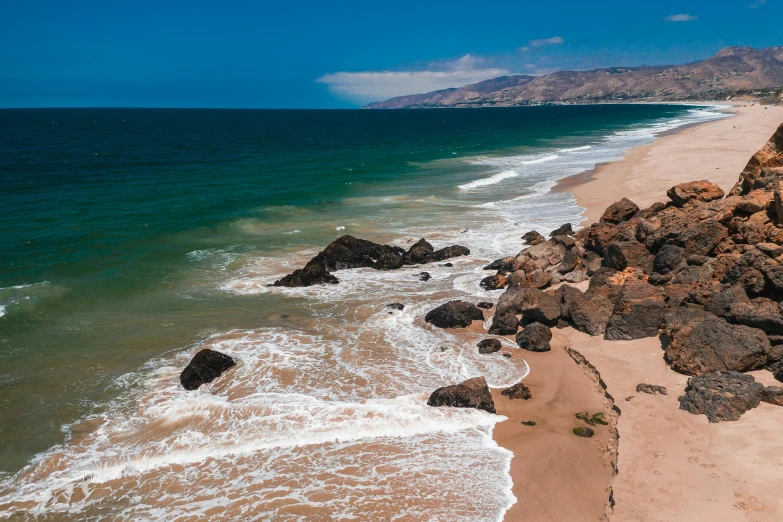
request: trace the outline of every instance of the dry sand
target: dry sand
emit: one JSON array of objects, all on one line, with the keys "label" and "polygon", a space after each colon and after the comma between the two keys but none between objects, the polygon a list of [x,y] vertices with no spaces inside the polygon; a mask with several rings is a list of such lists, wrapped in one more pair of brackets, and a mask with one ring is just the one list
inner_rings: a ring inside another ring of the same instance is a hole
[{"label": "dry sand", "polygon": [[[656,337],[635,341],[606,341],[569,329],[553,330],[552,352],[515,354],[525,358],[532,370],[524,382],[530,387],[533,399],[510,401],[493,390],[497,411],[510,419],[496,426],[494,435],[499,444],[515,452],[510,468],[517,502],[506,514],[505,521],[597,521],[604,514],[612,483],[614,509],[607,518],[615,522],[783,521],[783,408],[763,403],[736,422],[710,424],[705,417],[679,410],[677,398],[684,389],[688,378],[669,369],[664,362],[660,342]],[[783,107],[754,106],[731,108],[736,117],[694,126],[658,139],[650,145],[632,149],[624,159],[598,167],[594,171],[562,181],[556,189],[573,192],[590,223],[596,221],[608,205],[626,196],[642,206],[666,199],[665,192],[672,184],[706,178],[729,190],[747,161],[769,138],[783,119]],[[598,385],[597,378],[568,355],[567,349],[574,349],[596,368],[621,414],[610,413],[611,425],[597,428],[592,440],[574,436],[570,429],[583,424],[573,417],[577,411],[610,411],[611,403]],[[669,395],[648,395],[634,391],[638,383],[666,385]],[[612,478],[614,418],[619,439],[616,475]],[[757,380],[767,385],[775,383],[768,371],[753,372]],[[520,424],[528,419],[538,423],[532,427]]]}]

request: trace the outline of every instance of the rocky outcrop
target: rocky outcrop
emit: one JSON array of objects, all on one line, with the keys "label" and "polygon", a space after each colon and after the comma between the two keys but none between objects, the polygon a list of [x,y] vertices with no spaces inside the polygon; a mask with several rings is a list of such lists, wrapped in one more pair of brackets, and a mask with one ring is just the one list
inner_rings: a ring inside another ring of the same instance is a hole
[{"label": "rocky outcrop", "polygon": [[478,352],[481,354],[487,354],[494,353],[500,351],[502,347],[501,342],[497,339],[492,338],[488,338],[481,341],[477,344]]},{"label": "rocky outcrop", "polygon": [[644,282],[633,281],[623,285],[613,310],[605,328],[605,340],[630,340],[656,336],[663,321],[665,305],[665,299],[663,290]]},{"label": "rocky outcrop", "polygon": [[204,384],[210,383],[224,372],[237,364],[231,357],[220,352],[208,349],[201,349],[193,358],[181,373],[180,378],[181,385],[187,390],[193,390],[197,389]]},{"label": "rocky outcrop", "polygon": [[738,181],[731,190],[730,195],[747,195],[752,189],[762,188],[768,191],[777,191],[776,183],[779,179],[783,179],[783,144],[783,125],[782,123],[773,136],[749,161],[741,173]]},{"label": "rocky outcrop", "polygon": [[532,398],[530,389],[521,381],[516,384],[512,386],[501,391],[501,395],[508,397],[510,399],[517,399],[528,400]]},{"label": "rocky outcrop", "polygon": [[666,387],[660,385],[656,385],[641,383],[636,386],[636,392],[640,393],[655,394],[668,395]]},{"label": "rocky outcrop", "polygon": [[722,198],[725,194],[723,190],[717,185],[708,181],[702,180],[678,184],[667,191],[667,195],[677,206],[681,207],[692,201],[710,202]]},{"label": "rocky outcrop", "polygon": [[429,406],[439,407],[443,406],[465,408],[473,408],[486,411],[493,414],[496,412],[494,403],[486,381],[484,377],[476,377],[455,385],[438,388],[431,394],[427,402]]},{"label": "rocky outcrop", "polygon": [[600,219],[600,222],[605,223],[619,224],[621,222],[630,220],[640,209],[634,202],[627,198],[623,198],[623,199],[610,205],[606,210]]},{"label": "rocky outcrop", "polygon": [[779,386],[769,386],[764,388],[761,398],[762,401],[776,406],[783,406],[783,387]]},{"label": "rocky outcrop", "polygon": [[550,342],[552,338],[552,333],[548,327],[538,322],[527,325],[516,336],[516,341],[520,348],[536,352],[545,352],[551,350]]},{"label": "rocky outcrop", "polygon": [[705,414],[710,422],[733,421],[739,420],[743,413],[758,406],[762,397],[764,386],[756,382],[752,376],[732,371],[709,373],[695,377],[689,379],[684,395],[679,398],[680,408],[694,414]]},{"label": "rocky outcrop", "polygon": [[483,311],[474,305],[474,304],[458,300],[452,300],[428,312],[425,317],[425,321],[441,328],[458,328],[470,326],[474,320],[484,320]]},{"label": "rocky outcrop", "polygon": [[345,235],[336,239],[309,261],[304,268],[299,269],[275,282],[273,286],[293,287],[308,286],[319,284],[335,284],[340,282],[329,272],[354,268],[371,268],[379,270],[395,270],[407,265],[427,263],[470,254],[470,250],[462,246],[451,246],[436,251],[430,243],[422,238],[407,250],[395,246],[383,245]]}]

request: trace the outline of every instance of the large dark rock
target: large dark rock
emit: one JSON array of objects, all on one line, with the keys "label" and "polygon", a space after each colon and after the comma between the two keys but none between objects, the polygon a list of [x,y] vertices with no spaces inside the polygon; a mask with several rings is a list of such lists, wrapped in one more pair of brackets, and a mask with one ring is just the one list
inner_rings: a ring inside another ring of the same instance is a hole
[{"label": "large dark rock", "polygon": [[452,258],[456,257],[465,256],[470,254],[470,251],[467,247],[456,245],[452,246],[446,247],[445,248],[434,251],[430,257],[430,261],[441,261]]},{"label": "large dark rock", "polygon": [[328,272],[323,264],[307,264],[304,268],[295,270],[295,271],[274,282],[272,286],[281,287],[305,287],[324,284],[336,284],[340,282],[335,276]]},{"label": "large dark rock", "polygon": [[507,312],[502,314],[497,313],[493,316],[493,320],[487,333],[494,335],[512,335],[516,333],[519,327],[519,321],[515,314]]},{"label": "large dark rock", "polygon": [[375,267],[377,261],[384,254],[401,257],[406,253],[402,248],[378,244],[348,235],[344,235],[338,238],[331,243],[321,252],[314,257],[308,264],[321,264],[329,271],[366,267]]},{"label": "large dark rock", "polygon": [[623,199],[610,205],[605,211],[600,219],[600,222],[606,222],[616,224],[631,219],[639,211],[639,207],[634,202],[627,198],[623,198]]},{"label": "large dark rock", "polygon": [[423,238],[422,238],[411,246],[404,255],[405,262],[408,264],[423,264],[428,262],[430,256],[434,251],[434,247]]},{"label": "large dark rock", "polygon": [[656,255],[653,265],[653,269],[656,273],[667,274],[685,265],[686,261],[683,248],[672,244],[668,244],[663,246]]},{"label": "large dark rock", "polygon": [[696,201],[707,202],[719,199],[724,196],[724,191],[717,185],[708,181],[702,180],[678,184],[668,190],[666,195],[678,206],[682,206],[691,201]]},{"label": "large dark rock", "polygon": [[733,371],[707,373],[696,377],[689,378],[685,394],[679,397],[680,408],[694,414],[705,414],[712,423],[724,421],[737,421],[743,413],[758,406],[761,400],[764,387],[751,376]]},{"label": "large dark rock", "polygon": [[613,304],[611,300],[602,294],[589,290],[584,293],[572,287],[563,286],[558,289],[557,294],[561,303],[561,318],[570,323],[578,330],[594,336],[599,335],[604,335],[606,325],[613,310]]},{"label": "large dark rock", "polygon": [[481,341],[477,344],[479,354],[488,354],[496,352],[500,350],[502,346],[500,340],[492,338],[488,338]]},{"label": "large dark rock", "polygon": [[764,388],[762,395],[761,400],[770,404],[778,406],[783,406],[783,387],[779,386],[769,386]]},{"label": "large dark rock", "polygon": [[527,386],[521,381],[516,384],[512,386],[501,391],[501,395],[508,397],[510,399],[517,399],[528,400],[532,398],[531,392]]},{"label": "large dark rock", "polygon": [[536,245],[541,243],[545,241],[545,238],[541,234],[534,230],[528,232],[524,234],[521,238],[524,242],[525,245]]},{"label": "large dark rock", "polygon": [[730,286],[726,285],[723,289],[711,296],[705,304],[705,310],[725,318],[730,322],[758,328],[771,335],[783,335],[783,315],[777,302],[770,299],[761,297],[751,300],[740,286]]},{"label": "large dark rock", "polygon": [[181,373],[180,377],[180,381],[183,387],[187,390],[194,390],[205,384],[210,383],[224,372],[236,364],[234,360],[229,356],[214,350],[206,349],[202,349],[194,356],[190,362]]},{"label": "large dark rock", "polygon": [[494,303],[488,302],[483,301],[476,304],[477,307],[482,309],[486,309],[488,310],[494,307]]},{"label": "large dark rock", "polygon": [[775,171],[777,167],[783,166],[783,124],[781,124],[770,139],[749,161],[740,175],[740,179],[731,190],[730,194],[741,195],[749,193],[752,189],[767,186],[765,182],[768,177],[774,181],[777,176]]},{"label": "large dark rock", "polygon": [[466,408],[473,408],[483,410],[493,414],[496,412],[494,402],[487,384],[484,377],[477,377],[465,381],[459,384],[436,389],[429,398],[427,404],[436,407],[444,406]]},{"label": "large dark rock", "polygon": [[561,312],[560,299],[555,295],[533,288],[511,287],[500,296],[497,306],[497,315],[514,314],[522,315],[520,320],[522,325],[539,322],[549,326],[554,326],[560,317]]},{"label": "large dark rock", "polygon": [[666,338],[665,357],[675,371],[691,375],[727,370],[740,371],[748,371],[762,368],[767,362],[771,344],[762,330],[742,325],[734,325],[719,317],[697,309],[683,307],[668,310],[665,317],[666,326],[665,333]]},{"label": "large dark rock", "polygon": [[558,236],[563,235],[569,235],[573,234],[573,231],[571,223],[565,223],[550,233],[550,237]]},{"label": "large dark rock", "polygon": [[604,264],[609,267],[618,270],[623,270],[629,267],[638,267],[648,274],[652,273],[653,269],[654,257],[643,244],[636,241],[612,241],[607,248],[604,257]]},{"label": "large dark rock", "polygon": [[474,320],[484,320],[483,311],[474,305],[474,304],[458,300],[454,300],[446,303],[428,312],[425,317],[425,321],[441,328],[457,328],[470,326]]},{"label": "large dark rock", "polygon": [[552,333],[548,327],[540,323],[533,323],[525,326],[523,330],[516,335],[516,341],[520,348],[536,352],[543,352],[551,350],[550,342],[552,338]]},{"label": "large dark rock", "polygon": [[620,234],[620,228],[614,224],[606,223],[598,223],[591,225],[586,234],[585,244],[585,248],[593,251],[601,256],[605,256],[605,251],[610,243]]},{"label": "large dark rock", "polygon": [[496,275],[489,276],[481,280],[479,284],[482,289],[489,290],[493,290],[505,288],[508,284],[508,278],[501,274],[494,274]]},{"label": "large dark rock", "polygon": [[657,336],[662,322],[665,306],[665,295],[661,289],[647,283],[634,281],[626,283],[623,287],[605,329],[605,340],[631,340]]}]

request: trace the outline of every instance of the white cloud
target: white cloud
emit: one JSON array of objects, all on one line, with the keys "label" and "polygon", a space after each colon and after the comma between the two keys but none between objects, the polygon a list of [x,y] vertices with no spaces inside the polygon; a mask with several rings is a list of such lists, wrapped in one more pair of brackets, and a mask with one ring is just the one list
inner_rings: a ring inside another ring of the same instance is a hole
[{"label": "white cloud", "polygon": [[316,82],[326,84],[333,94],[361,103],[383,100],[397,96],[424,93],[447,88],[460,87],[488,79],[510,74],[509,69],[490,67],[480,68],[476,67],[485,60],[481,58],[467,54],[459,59],[451,62],[430,65],[430,70],[412,71],[385,71],[339,72],[324,75],[316,79]]},{"label": "white cloud", "polygon": [[558,36],[542,39],[538,39],[530,40],[527,45],[520,48],[521,51],[526,52],[532,48],[545,46],[550,45],[561,45],[564,41],[563,37]]},{"label": "white cloud", "polygon": [[749,8],[752,9],[756,9],[760,7],[765,4],[767,0],[758,0],[746,6]]},{"label": "white cloud", "polygon": [[687,14],[676,14],[674,15],[669,15],[663,19],[670,22],[686,22],[696,20],[698,16]]}]

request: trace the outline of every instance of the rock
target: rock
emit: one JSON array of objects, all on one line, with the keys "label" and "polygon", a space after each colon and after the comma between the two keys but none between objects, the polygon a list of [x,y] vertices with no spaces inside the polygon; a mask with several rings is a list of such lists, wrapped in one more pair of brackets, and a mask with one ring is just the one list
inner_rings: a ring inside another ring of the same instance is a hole
[{"label": "rock", "polygon": [[636,386],[636,391],[640,393],[655,394],[668,395],[666,387],[659,385],[654,385],[641,383]]},{"label": "rock", "polygon": [[667,244],[662,247],[655,256],[653,267],[654,272],[662,274],[667,274],[680,268],[685,264],[684,248],[671,244]]},{"label": "rock", "polygon": [[684,183],[676,185],[667,191],[667,195],[679,208],[691,201],[698,201],[707,202],[719,199],[723,197],[725,193],[719,186],[708,181],[703,180]]},{"label": "rock", "polygon": [[536,245],[541,243],[545,241],[545,238],[541,234],[534,230],[524,234],[521,238],[524,242],[525,245]]},{"label": "rock", "polygon": [[473,408],[486,411],[493,414],[496,412],[494,402],[490,393],[488,386],[484,377],[476,377],[455,385],[438,388],[432,393],[427,402],[429,406],[439,407],[444,406],[464,408]]},{"label": "rock", "polygon": [[560,299],[556,296],[534,288],[510,287],[500,296],[497,306],[497,314],[501,315],[508,314],[521,315],[521,321],[523,325],[535,322],[540,322],[548,326],[554,326],[560,317],[561,310]]},{"label": "rock", "polygon": [[500,350],[502,346],[500,341],[498,339],[491,338],[480,341],[477,345],[480,354],[488,354],[496,352]]},{"label": "rock", "polygon": [[552,333],[548,327],[538,322],[529,324],[521,331],[516,336],[516,341],[520,348],[536,352],[545,352],[551,350],[550,342],[552,338]]},{"label": "rock", "polygon": [[766,209],[772,202],[774,197],[772,193],[761,189],[755,189],[738,201],[736,208],[737,210],[751,214],[759,212]]},{"label": "rock", "polygon": [[666,327],[665,359],[675,371],[691,375],[727,370],[740,371],[748,371],[762,368],[766,364],[771,345],[763,331],[743,325],[734,325],[710,313],[696,309],[679,307],[668,311],[665,317]]},{"label": "rock", "polygon": [[394,309],[395,310],[401,311],[406,307],[402,304],[398,303],[391,303],[386,305],[386,308]]},{"label": "rock", "polygon": [[622,288],[612,313],[606,325],[604,338],[608,340],[631,340],[657,336],[663,319],[665,304],[665,296],[663,290],[647,283],[641,282],[627,282]]},{"label": "rock", "polygon": [[496,275],[489,276],[481,280],[479,284],[482,289],[489,290],[493,290],[505,288],[508,284],[508,277],[498,274],[494,274]]},{"label": "rock", "polygon": [[[732,189],[730,193],[736,195],[743,195],[748,193],[753,189],[765,186],[765,178],[774,178],[775,167],[780,167],[783,162],[783,125],[782,123],[770,139],[749,161],[743,170],[738,181]],[[768,177],[767,173],[772,174]]]},{"label": "rock", "polygon": [[504,263],[505,259],[508,259],[513,260],[513,258],[502,258],[496,260],[489,264],[483,267],[482,270],[500,270]]},{"label": "rock", "polygon": [[565,223],[550,233],[550,237],[565,235],[569,235],[573,234],[572,224],[568,223]]},{"label": "rock", "polygon": [[204,384],[210,383],[224,372],[237,364],[231,357],[220,352],[208,349],[201,349],[193,358],[181,373],[180,378],[181,385],[187,390],[193,390],[197,389]]},{"label": "rock", "polygon": [[441,265],[439,266],[448,267],[450,268],[454,266],[453,264],[454,263],[448,262]]},{"label": "rock", "polygon": [[529,288],[534,288],[539,289],[544,288],[549,285],[552,280],[552,275],[549,273],[539,269],[527,274],[523,280],[518,283],[518,286]]},{"label": "rock", "polygon": [[421,239],[411,246],[404,256],[406,263],[411,264],[423,264],[428,262],[429,257],[434,251],[434,247],[422,237]]},{"label": "rock", "polygon": [[524,270],[520,269],[511,273],[508,277],[508,286],[520,286],[525,282],[527,275]]},{"label": "rock", "polygon": [[494,304],[490,302],[480,302],[475,305],[479,308],[488,310],[492,308],[493,308]]},{"label": "rock", "polygon": [[619,226],[607,223],[598,223],[592,225],[588,230],[585,241],[585,248],[593,251],[601,256],[605,256],[605,251],[609,244],[617,237],[620,232]]},{"label": "rock", "polygon": [[726,229],[718,222],[714,220],[709,220],[694,224],[689,224],[676,240],[676,244],[683,247],[685,256],[699,255],[704,256],[710,255],[717,246],[727,238]]},{"label": "rock", "polygon": [[328,272],[324,266],[325,265],[317,264],[307,264],[304,268],[295,270],[295,271],[274,282],[272,286],[281,287],[305,287],[323,284],[338,284],[339,280],[335,276]]},{"label": "rock", "polygon": [[623,270],[629,267],[639,267],[647,274],[652,274],[655,257],[650,253],[644,245],[636,241],[613,241],[608,246],[605,253],[604,260],[605,266],[619,270]]},{"label": "rock", "polygon": [[406,253],[402,248],[377,244],[366,240],[358,239],[349,235],[344,235],[331,242],[325,249],[314,257],[308,264],[322,264],[329,271],[366,267],[375,267],[376,261],[380,259],[384,253],[393,256],[401,257]]},{"label": "rock", "polygon": [[425,282],[431,279],[431,274],[430,276],[429,272],[423,272],[418,275],[418,279],[421,281]]},{"label": "rock", "polygon": [[393,270],[401,268],[405,264],[403,256],[398,253],[388,252],[383,252],[380,256],[372,268],[379,270]]},{"label": "rock", "polygon": [[599,221],[601,222],[617,224],[630,219],[639,211],[639,207],[634,202],[627,198],[623,198],[623,199],[610,205],[605,211]]},{"label": "rock", "polygon": [[749,299],[741,287],[727,285],[720,291],[712,295],[705,303],[705,310],[726,319],[732,323],[745,325],[760,329],[769,335],[783,335],[783,316],[777,302],[766,298]]},{"label": "rock", "polygon": [[738,420],[744,412],[757,407],[760,403],[764,387],[751,376],[734,371],[722,371],[709,373],[689,378],[685,394],[679,397],[680,408],[694,414],[705,414],[711,423]]},{"label": "rock", "polygon": [[613,310],[613,302],[603,295],[589,290],[583,293],[573,287],[563,286],[556,291],[561,303],[561,317],[572,324],[576,329],[593,336],[604,334],[606,325]]},{"label": "rock", "polygon": [[521,381],[516,384],[512,386],[501,391],[501,395],[508,397],[510,399],[517,399],[528,400],[532,398],[531,393],[528,387]]},{"label": "rock", "polygon": [[582,261],[581,252],[574,248],[566,251],[562,260],[558,267],[558,272],[562,274],[570,273],[576,269],[581,265]]},{"label": "rock", "polygon": [[504,313],[502,314],[496,313],[494,317],[491,325],[488,331],[489,334],[496,335],[512,335],[516,333],[519,327],[519,321],[515,314],[511,313]]},{"label": "rock", "polygon": [[463,256],[470,255],[470,250],[463,246],[453,245],[436,251],[431,254],[430,258],[430,262],[435,261],[442,261],[446,259]]},{"label": "rock", "polygon": [[755,245],[760,251],[770,257],[776,258],[783,255],[783,246],[773,243],[766,243],[762,242]]},{"label": "rock", "polygon": [[783,387],[779,386],[769,386],[764,388],[762,395],[761,400],[770,404],[778,406],[783,406]]},{"label": "rock", "polygon": [[588,438],[592,437],[594,434],[594,430],[590,428],[586,427],[575,427],[572,431],[574,435],[581,437]]},{"label": "rock", "polygon": [[471,325],[473,320],[484,320],[483,312],[477,307],[474,304],[458,300],[452,300],[428,312],[425,317],[425,321],[441,328],[452,328],[467,327]]}]

